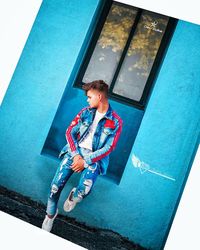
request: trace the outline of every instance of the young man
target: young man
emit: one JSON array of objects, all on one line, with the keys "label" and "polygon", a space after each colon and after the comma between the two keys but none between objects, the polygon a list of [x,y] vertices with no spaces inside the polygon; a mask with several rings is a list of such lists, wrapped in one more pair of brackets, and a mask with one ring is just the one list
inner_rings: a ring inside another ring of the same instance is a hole
[{"label": "young man", "polygon": [[122,129],[122,120],[115,111],[113,111],[108,101],[108,86],[103,80],[98,80],[90,83],[84,84],[83,88],[88,98],[89,107],[83,108],[74,119],[66,131],[66,137],[67,143],[62,150],[59,156],[63,158],[52,182],[46,210],[47,213],[43,222],[42,227],[45,230],[50,232],[52,228],[54,219],[56,218],[58,212],[57,205],[61,191],[70,177],[74,172],[81,173],[80,180],[78,186],[72,189],[63,207],[66,212],[70,212],[75,206],[79,202],[90,193],[93,186],[99,174],[105,175],[109,162],[109,155],[116,145]]}]

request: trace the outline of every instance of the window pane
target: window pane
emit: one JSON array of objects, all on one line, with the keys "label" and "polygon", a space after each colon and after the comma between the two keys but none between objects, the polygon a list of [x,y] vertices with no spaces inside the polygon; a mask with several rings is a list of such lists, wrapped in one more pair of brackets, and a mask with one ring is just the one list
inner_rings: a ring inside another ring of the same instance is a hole
[{"label": "window pane", "polygon": [[140,101],[146,83],[153,64],[157,53],[169,19],[170,18],[162,15],[147,11],[143,11],[134,35],[131,42],[129,47],[125,58],[121,68],[114,87],[113,92],[124,97],[126,97],[136,101]]},{"label": "window pane", "polygon": [[83,79],[84,83],[99,79],[103,80],[110,85],[117,66],[126,43],[132,26],[134,22],[137,12],[137,8],[130,6],[123,6],[117,3],[113,3],[110,10],[103,28],[100,35],[93,53]]}]

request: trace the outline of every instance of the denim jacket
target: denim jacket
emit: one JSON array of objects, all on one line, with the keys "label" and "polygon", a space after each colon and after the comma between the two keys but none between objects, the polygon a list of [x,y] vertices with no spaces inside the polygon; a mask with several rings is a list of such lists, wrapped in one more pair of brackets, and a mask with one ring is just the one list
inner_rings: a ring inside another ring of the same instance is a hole
[{"label": "denim jacket", "polygon": [[[109,155],[116,146],[118,140],[122,129],[122,120],[113,109],[112,109],[110,105],[105,115],[99,122],[93,137],[92,146],[92,152],[84,156],[84,161],[85,159],[86,164],[90,165],[96,162],[100,163],[99,164],[100,169],[100,174],[106,174],[109,162]],[[68,152],[73,157],[78,154],[80,154],[78,144],[85,138],[89,132],[89,129],[94,119],[96,111],[96,108],[85,107],[81,110],[73,120],[69,126],[66,131],[66,137],[67,143],[61,151],[59,156],[61,156]]]}]

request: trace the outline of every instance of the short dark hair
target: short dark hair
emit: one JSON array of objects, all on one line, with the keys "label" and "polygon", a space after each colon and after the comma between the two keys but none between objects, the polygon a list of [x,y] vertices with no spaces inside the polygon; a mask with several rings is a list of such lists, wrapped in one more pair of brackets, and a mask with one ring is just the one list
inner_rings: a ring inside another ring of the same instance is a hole
[{"label": "short dark hair", "polygon": [[98,90],[100,92],[104,93],[104,94],[107,99],[108,95],[108,84],[107,84],[102,80],[97,80],[87,83],[85,83],[82,87],[83,90],[85,90],[85,94],[87,95],[87,92],[92,89],[94,90]]}]

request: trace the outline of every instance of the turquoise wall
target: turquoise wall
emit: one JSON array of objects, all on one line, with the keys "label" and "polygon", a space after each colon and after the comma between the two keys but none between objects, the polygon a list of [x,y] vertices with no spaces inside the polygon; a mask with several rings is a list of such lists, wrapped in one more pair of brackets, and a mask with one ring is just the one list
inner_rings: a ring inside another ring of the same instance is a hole
[{"label": "turquoise wall", "polygon": [[1,184],[20,193],[28,195],[34,199],[38,200],[45,201],[49,182],[55,171],[57,162],[40,155],[44,143],[66,86],[66,83],[69,78],[86,36],[98,8],[99,0],[93,0],[87,1],[87,8],[86,1],[76,0],[78,1],[59,1],[47,0],[43,2],[23,51],[1,107],[0,119],[1,153]]},{"label": "turquoise wall", "polygon": [[[127,226],[135,225],[134,232],[137,236],[139,242],[145,242],[146,246],[151,246],[156,249],[160,249],[162,240],[165,241],[165,235],[168,231],[171,223],[171,215],[173,216],[183,188],[185,182],[188,175],[194,155],[197,149],[197,139],[199,135],[200,115],[199,109],[200,105],[200,69],[199,64],[200,52],[199,48],[200,40],[200,26],[185,22],[179,21],[171,43],[160,71],[152,94],[150,99],[131,153],[121,185],[122,189],[128,188],[132,190],[132,208],[129,207],[125,213],[131,213],[132,219]],[[131,158],[134,155],[147,165],[142,169],[133,166]],[[145,167],[150,170],[145,172]],[[139,219],[141,223],[137,223]]]},{"label": "turquoise wall", "polygon": [[[199,77],[200,73],[199,61],[200,27],[190,23],[179,21],[157,79],[150,99],[123,175],[119,185],[100,177],[93,192],[68,215],[93,226],[111,229],[146,247],[153,249],[161,249],[164,242],[185,181],[187,177],[196,148],[199,131],[200,81]],[[43,1],[43,2],[20,59],[1,107],[0,116],[0,184],[8,188],[46,204],[47,195],[50,183],[56,170],[58,161],[40,154],[64,92],[72,71],[77,63],[82,47],[100,6],[98,0],[55,1]],[[61,196],[59,207],[62,214],[62,205],[66,196],[71,188],[76,185],[79,175],[75,174],[65,188]],[[132,161],[133,154],[145,163],[146,169],[135,168]]]}]

